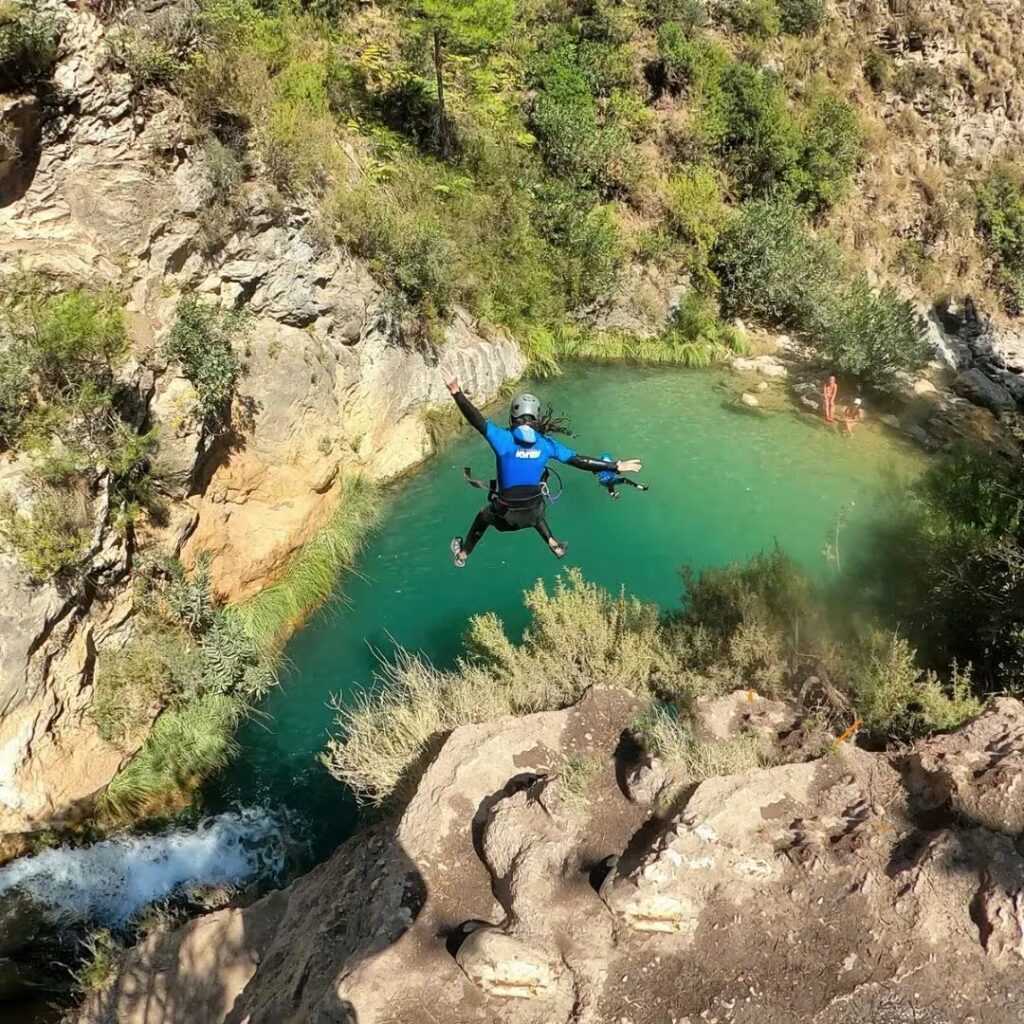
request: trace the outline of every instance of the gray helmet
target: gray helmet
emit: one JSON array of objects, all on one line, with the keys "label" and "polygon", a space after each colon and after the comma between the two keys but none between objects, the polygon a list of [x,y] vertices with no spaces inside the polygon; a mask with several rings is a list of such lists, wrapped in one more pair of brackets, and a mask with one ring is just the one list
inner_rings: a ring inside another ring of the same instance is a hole
[{"label": "gray helmet", "polygon": [[515,396],[510,407],[510,420],[515,420],[524,417],[540,418],[540,400],[533,395],[528,393],[522,393]]}]

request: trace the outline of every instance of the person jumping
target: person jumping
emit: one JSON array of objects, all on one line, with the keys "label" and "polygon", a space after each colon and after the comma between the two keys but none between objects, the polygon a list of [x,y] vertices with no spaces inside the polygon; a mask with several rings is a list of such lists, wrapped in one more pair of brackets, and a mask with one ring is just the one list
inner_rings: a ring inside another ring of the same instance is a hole
[{"label": "person jumping", "polygon": [[465,538],[453,537],[450,546],[455,565],[462,568],[485,532],[492,526],[503,533],[531,527],[540,535],[557,558],[564,557],[568,545],[554,538],[546,520],[545,505],[547,463],[552,460],[593,473],[610,472],[617,473],[638,472],[643,468],[640,460],[606,461],[580,455],[540,431],[540,402],[534,395],[524,393],[517,395],[511,403],[508,429],[500,428],[485,418],[462,391],[457,377],[453,377],[445,382],[456,404],[468,423],[484,437],[495,453],[497,479],[488,504],[477,513]]},{"label": "person jumping", "polygon": [[[616,487],[622,485],[627,485],[642,491],[649,490],[649,485],[632,481],[611,470],[603,470],[597,474],[598,483],[607,490],[611,499],[616,500],[621,496]],[[600,455],[601,460],[610,463],[614,462],[610,453],[605,452]]]}]

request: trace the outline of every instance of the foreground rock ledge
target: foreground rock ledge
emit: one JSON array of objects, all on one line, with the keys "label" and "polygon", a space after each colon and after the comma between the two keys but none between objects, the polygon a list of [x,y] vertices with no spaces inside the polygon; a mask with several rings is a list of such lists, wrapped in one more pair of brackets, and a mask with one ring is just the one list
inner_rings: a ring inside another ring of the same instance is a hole
[{"label": "foreground rock ledge", "polygon": [[[622,732],[639,710],[633,694],[597,686],[574,708],[458,729],[448,738],[399,820],[359,835],[306,877],[244,909],[222,910],[147,941],[132,952],[111,989],[88,1000],[78,1024],[277,1024],[288,1021],[322,1024],[623,1024],[720,1022],[837,1024],[1017,1022],[1024,992],[1024,858],[1011,834],[1019,822],[997,811],[1013,801],[1017,765],[1024,754],[1024,705],[1002,698],[959,732],[923,743],[898,761],[844,745],[823,758],[709,779],[663,816],[624,786],[632,765],[616,762]],[[574,753],[603,765],[582,794],[564,790],[558,768]],[[973,807],[984,808],[984,827],[971,817]]]}]

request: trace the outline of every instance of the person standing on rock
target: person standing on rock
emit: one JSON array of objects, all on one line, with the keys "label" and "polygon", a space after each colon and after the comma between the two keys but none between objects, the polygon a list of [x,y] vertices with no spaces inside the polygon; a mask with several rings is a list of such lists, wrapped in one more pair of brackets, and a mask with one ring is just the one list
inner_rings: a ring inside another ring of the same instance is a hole
[{"label": "person standing on rock", "polygon": [[835,375],[830,375],[824,385],[822,391],[822,411],[825,421],[829,423],[834,422],[835,408],[838,387]]},{"label": "person standing on rock", "polygon": [[539,534],[557,558],[564,557],[568,544],[555,539],[546,521],[547,465],[552,460],[590,472],[638,472],[643,468],[640,460],[606,461],[580,455],[548,436],[542,429],[540,401],[528,393],[518,394],[511,403],[508,429],[502,428],[487,420],[462,391],[457,376],[446,380],[446,385],[460,411],[469,424],[485,438],[495,454],[497,479],[491,483],[488,504],[478,512],[465,538],[453,537],[450,546],[455,566],[462,567],[485,532],[492,526],[500,532],[509,532],[531,527]]}]

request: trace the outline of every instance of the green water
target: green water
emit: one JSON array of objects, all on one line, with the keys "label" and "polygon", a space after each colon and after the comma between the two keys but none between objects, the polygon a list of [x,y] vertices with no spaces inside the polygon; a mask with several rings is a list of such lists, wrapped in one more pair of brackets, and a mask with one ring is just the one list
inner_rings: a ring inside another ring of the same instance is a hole
[{"label": "green water", "polygon": [[[818,420],[790,409],[769,414],[738,409],[732,402],[740,384],[727,373],[585,367],[535,386],[543,400],[566,412],[579,437],[571,443],[584,453],[643,458],[646,494],[624,487],[621,499],[613,503],[593,477],[567,467],[562,473],[567,492],[548,515],[555,535],[570,542],[565,564],[582,567],[589,579],[669,608],[678,605],[681,587],[676,568],[686,562],[698,568],[738,560],[778,544],[815,574],[828,571],[821,552],[845,503],[856,502],[847,539],[869,519],[884,477],[892,470],[905,476],[919,469],[919,459],[906,446],[869,427],[850,439],[825,430]],[[520,592],[540,577],[551,581],[561,566],[532,531],[510,534],[487,533],[464,571],[453,568],[447,544],[453,535],[464,533],[484,496],[461,481],[461,467],[471,464],[477,476],[490,476],[491,456],[480,436],[470,432],[447,452],[393,490],[388,517],[359,563],[357,574],[343,581],[344,597],[315,616],[290,642],[282,684],[241,732],[242,754],[209,790],[207,803],[215,810],[238,802],[288,808],[307,824],[314,856],[321,857],[351,830],[356,815],[352,801],[315,761],[332,725],[331,695],[349,696],[371,683],[379,653],[388,654],[399,644],[445,665],[454,658],[468,616],[494,609],[513,630],[525,624]]]}]

